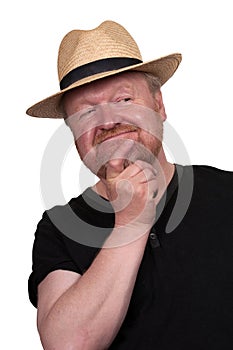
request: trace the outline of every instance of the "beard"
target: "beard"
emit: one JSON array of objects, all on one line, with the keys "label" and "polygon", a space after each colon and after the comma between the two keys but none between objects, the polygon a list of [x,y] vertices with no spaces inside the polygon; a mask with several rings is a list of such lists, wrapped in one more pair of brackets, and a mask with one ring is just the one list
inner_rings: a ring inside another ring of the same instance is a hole
[{"label": "beard", "polygon": [[138,160],[144,161],[152,165],[152,166],[156,164],[158,155],[162,147],[163,131],[163,125],[161,122],[160,128],[157,129],[156,133],[156,137],[146,133],[142,139],[140,130],[137,127],[139,136],[137,141],[130,138],[116,138],[112,137],[118,135],[123,132],[135,131],[135,128],[129,131],[129,126],[120,126],[114,130],[105,131],[96,139],[92,148],[82,159],[85,165],[96,175],[100,178],[106,178],[106,168],[109,161],[115,159],[122,159],[125,169],[130,164]]},{"label": "beard", "polygon": [[[163,122],[160,114],[151,109],[141,105],[133,104],[127,105],[123,107],[117,106],[113,103],[108,103],[99,106],[99,111],[96,106],[95,116],[91,115],[89,119],[83,118],[76,125],[74,120],[74,126],[78,126],[73,128],[77,149],[81,158],[84,163],[93,173],[99,177],[104,177],[104,170],[110,160],[117,159],[123,160],[125,165],[140,160],[153,164],[161,149],[163,137]],[[104,121],[102,113],[104,108],[108,109],[104,112],[109,114],[109,121]],[[82,146],[82,137],[84,142],[87,146]]]}]

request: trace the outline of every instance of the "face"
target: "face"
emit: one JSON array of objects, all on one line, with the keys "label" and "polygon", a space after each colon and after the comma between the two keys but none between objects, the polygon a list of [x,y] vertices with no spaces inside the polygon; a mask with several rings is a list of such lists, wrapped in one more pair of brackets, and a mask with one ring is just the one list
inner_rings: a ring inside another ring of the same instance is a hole
[{"label": "face", "polygon": [[[162,146],[163,122],[166,118],[161,92],[157,91],[153,96],[149,89],[144,74],[137,72],[128,72],[100,80],[68,92],[64,97],[64,108],[68,117],[67,122],[73,132],[77,149],[81,158],[90,169],[91,165],[86,160],[88,154],[92,154],[92,159],[96,159],[96,153],[106,153],[115,141],[115,145],[124,139],[132,140],[148,149],[157,158]],[[152,110],[156,112],[156,120],[149,121],[148,114]],[[117,115],[124,114],[122,111],[128,111],[125,121],[123,117],[118,118]],[[133,112],[140,110],[140,118],[134,118]],[[151,133],[148,131],[156,127],[156,132]],[[142,127],[148,123],[148,127]],[[103,145],[108,145],[104,149]]]}]

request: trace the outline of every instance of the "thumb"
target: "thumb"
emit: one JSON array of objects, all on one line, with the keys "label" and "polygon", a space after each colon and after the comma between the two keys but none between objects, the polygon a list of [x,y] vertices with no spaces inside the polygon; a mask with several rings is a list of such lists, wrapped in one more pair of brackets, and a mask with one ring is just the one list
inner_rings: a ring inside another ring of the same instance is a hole
[{"label": "thumb", "polygon": [[129,139],[124,139],[126,140],[122,140],[122,142],[111,156],[111,158],[108,162],[106,168],[106,180],[110,180],[116,177],[129,165],[129,161],[127,159],[130,151],[134,145],[133,141]]},{"label": "thumb", "polygon": [[124,169],[124,160],[122,159],[113,159],[108,162],[106,168],[106,180],[110,181],[119,175]]}]

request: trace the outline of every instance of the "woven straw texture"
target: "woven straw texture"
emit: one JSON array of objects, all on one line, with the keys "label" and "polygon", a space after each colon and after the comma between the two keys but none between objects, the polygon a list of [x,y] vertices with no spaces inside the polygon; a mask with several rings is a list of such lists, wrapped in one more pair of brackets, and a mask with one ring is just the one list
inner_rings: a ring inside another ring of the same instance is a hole
[{"label": "woven straw texture", "polygon": [[[58,55],[58,73],[59,83],[69,73],[75,69],[83,66],[89,63],[104,59],[120,57],[124,57],[138,59],[142,61],[141,53],[135,41],[125,28],[116,22],[110,21],[105,21],[96,28],[91,30],[74,30],[65,35],[60,45]],[[37,117],[58,118],[64,118],[64,112],[60,103],[62,95],[67,91],[74,88],[91,82],[99,79],[126,71],[141,71],[151,73],[159,78],[162,85],[172,76],[178,67],[182,59],[181,54],[176,53],[151,61],[137,64],[118,69],[91,75],[78,80],[66,88],[51,96],[37,103],[28,109],[26,113],[31,116]]]}]

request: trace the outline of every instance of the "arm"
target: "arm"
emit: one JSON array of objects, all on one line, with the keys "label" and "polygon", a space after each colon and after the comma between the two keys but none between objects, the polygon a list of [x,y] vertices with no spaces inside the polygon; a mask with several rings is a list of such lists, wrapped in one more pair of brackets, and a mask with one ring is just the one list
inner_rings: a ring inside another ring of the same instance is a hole
[{"label": "arm", "polygon": [[42,301],[46,299],[46,295],[50,294],[50,284],[63,284],[58,283],[59,277],[51,274],[43,281],[39,287],[38,314],[38,326],[43,346],[46,350],[87,349],[102,349],[107,348],[114,338],[124,319],[129,304],[137,273],[141,260],[146,242],[146,238],[145,234],[142,238],[126,246],[109,249],[102,249],[91,266],[82,277],[71,276],[74,281],[72,285],[62,293],[59,297],[55,296],[56,300],[51,302],[52,306],[46,316]]},{"label": "arm", "polygon": [[[135,224],[125,228],[126,220],[131,215],[138,214],[139,207],[148,200],[148,185],[138,186],[141,182],[142,175],[135,164],[128,168],[124,175],[133,177],[131,181],[135,189],[134,197],[130,205],[116,214],[116,226],[109,239],[119,234],[118,229],[120,225],[125,235],[134,235],[136,229],[139,234],[138,239],[125,245],[108,249],[103,248],[90,267],[82,277],[76,274],[62,271],[52,273],[40,284],[38,292],[39,296],[38,305],[38,327],[44,349],[48,350],[96,349],[105,349],[110,345],[117,333],[125,317],[131,297],[137,274],[144,251],[151,223],[145,232],[145,223],[139,221],[138,216]],[[109,196],[114,195],[116,179],[108,185]],[[125,188],[119,189],[125,199]],[[121,173],[119,180],[123,178]],[[63,279],[65,274],[65,283]]]}]

